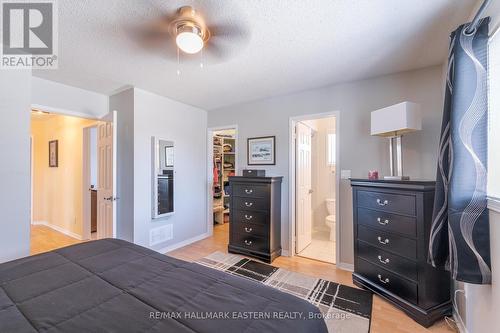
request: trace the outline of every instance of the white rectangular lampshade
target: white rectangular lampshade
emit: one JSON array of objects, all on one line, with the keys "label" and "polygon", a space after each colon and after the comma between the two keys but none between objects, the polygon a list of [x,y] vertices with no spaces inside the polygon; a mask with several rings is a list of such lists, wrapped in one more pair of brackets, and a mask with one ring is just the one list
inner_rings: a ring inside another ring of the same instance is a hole
[{"label": "white rectangular lampshade", "polygon": [[417,131],[422,129],[422,122],[420,109],[420,105],[412,102],[405,101],[388,107],[371,112],[371,135],[374,135],[388,137],[405,134],[410,132]]}]

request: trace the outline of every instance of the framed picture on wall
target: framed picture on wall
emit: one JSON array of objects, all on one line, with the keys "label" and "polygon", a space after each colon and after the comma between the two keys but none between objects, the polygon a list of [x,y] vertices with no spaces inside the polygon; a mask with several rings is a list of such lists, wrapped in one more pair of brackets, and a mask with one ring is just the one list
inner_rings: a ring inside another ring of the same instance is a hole
[{"label": "framed picture on wall", "polygon": [[51,140],[53,141],[49,141],[49,167],[58,167],[58,140]]},{"label": "framed picture on wall", "polygon": [[247,138],[247,165],[276,165],[275,136],[266,136],[268,137],[263,137]]}]

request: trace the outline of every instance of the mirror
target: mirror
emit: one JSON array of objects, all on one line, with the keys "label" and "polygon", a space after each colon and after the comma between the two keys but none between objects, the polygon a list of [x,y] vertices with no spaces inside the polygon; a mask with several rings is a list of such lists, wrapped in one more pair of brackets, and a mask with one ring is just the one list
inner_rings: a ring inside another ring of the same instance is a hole
[{"label": "mirror", "polygon": [[174,142],[172,141],[155,138],[152,141],[154,161],[153,162],[153,205],[152,214],[153,219],[170,215],[174,213]]}]

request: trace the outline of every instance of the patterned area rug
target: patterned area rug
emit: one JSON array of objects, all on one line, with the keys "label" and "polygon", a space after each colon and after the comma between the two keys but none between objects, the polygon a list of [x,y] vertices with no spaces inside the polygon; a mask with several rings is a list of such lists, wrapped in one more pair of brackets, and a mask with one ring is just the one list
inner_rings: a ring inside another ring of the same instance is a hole
[{"label": "patterned area rug", "polygon": [[358,333],[369,332],[372,307],[372,293],[367,291],[350,287],[333,282],[293,272],[262,263],[237,255],[215,252],[196,263],[231,274],[251,279],[303,299],[317,306],[323,314],[329,333],[338,332]]}]

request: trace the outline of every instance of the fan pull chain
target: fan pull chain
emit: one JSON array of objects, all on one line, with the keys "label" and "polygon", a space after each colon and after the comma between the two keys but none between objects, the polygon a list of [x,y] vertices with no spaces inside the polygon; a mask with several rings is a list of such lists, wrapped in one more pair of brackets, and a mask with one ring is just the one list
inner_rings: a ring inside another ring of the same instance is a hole
[{"label": "fan pull chain", "polygon": [[203,68],[204,67],[203,60],[204,59],[203,54],[203,47],[200,52],[200,68]]}]

